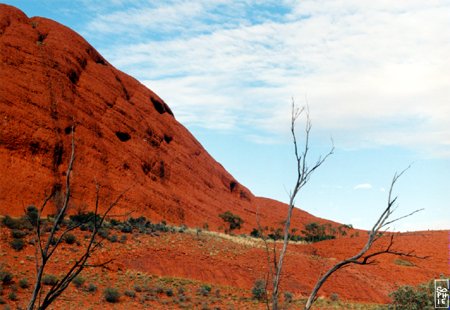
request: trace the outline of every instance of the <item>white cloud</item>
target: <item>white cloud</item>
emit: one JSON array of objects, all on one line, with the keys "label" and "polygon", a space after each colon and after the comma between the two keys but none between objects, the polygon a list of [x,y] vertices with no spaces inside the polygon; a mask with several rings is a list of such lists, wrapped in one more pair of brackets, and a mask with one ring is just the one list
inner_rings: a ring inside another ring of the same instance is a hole
[{"label": "white cloud", "polygon": [[371,184],[369,183],[363,183],[356,185],[352,188],[355,190],[369,190],[373,188]]},{"label": "white cloud", "polygon": [[358,148],[389,145],[406,147],[427,156],[450,157],[450,74],[450,61],[450,33],[442,30],[450,28],[450,3],[443,1],[430,1],[425,4],[421,1],[382,1],[372,2],[348,0],[339,2],[307,1],[284,3],[285,13],[262,9],[257,1],[247,1],[234,5],[218,2],[200,1],[194,2],[172,1],[167,5],[140,5],[128,10],[98,16],[88,27],[95,32],[118,32],[118,38],[132,36],[135,43],[131,44],[126,40],[102,51],[112,63],[138,78],[164,98],[175,111],[179,120],[186,124],[225,130],[245,130],[251,138],[267,136],[264,141],[276,140],[272,136],[287,131],[289,124],[289,103],[292,96],[302,104],[304,96],[308,96],[314,129],[326,137],[332,134],[338,147]]}]

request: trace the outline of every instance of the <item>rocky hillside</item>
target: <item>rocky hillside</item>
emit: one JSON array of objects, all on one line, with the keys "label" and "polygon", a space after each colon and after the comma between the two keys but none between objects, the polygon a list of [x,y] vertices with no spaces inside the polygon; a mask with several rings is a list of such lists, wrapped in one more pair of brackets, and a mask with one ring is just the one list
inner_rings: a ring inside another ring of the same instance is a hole
[{"label": "rocky hillside", "polygon": [[[22,215],[24,207],[31,204],[40,205],[48,193],[52,190],[56,193],[47,213],[54,213],[63,196],[66,172],[71,150],[72,128],[75,128],[76,157],[73,171],[71,212],[91,209],[95,198],[95,183],[102,185],[101,200],[103,207],[123,191],[129,189],[121,203],[113,212],[118,215],[146,216],[156,221],[163,220],[173,223],[200,226],[207,225],[214,230],[223,224],[218,214],[228,210],[241,216],[246,223],[244,230],[248,231],[255,227],[256,212],[258,205],[262,224],[272,226],[279,224],[287,207],[278,202],[256,197],[229,174],[176,119],[176,115],[160,97],[133,78],[115,68],[78,34],[57,22],[41,17],[28,18],[24,13],[14,7],[0,4],[0,172],[0,210],[1,214]],[[317,219],[299,210],[294,216],[294,226]]]}]

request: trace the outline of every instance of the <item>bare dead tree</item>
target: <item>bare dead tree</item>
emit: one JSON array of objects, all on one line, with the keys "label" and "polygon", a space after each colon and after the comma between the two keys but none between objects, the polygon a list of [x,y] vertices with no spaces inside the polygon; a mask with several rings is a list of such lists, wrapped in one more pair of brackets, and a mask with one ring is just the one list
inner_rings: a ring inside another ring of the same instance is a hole
[{"label": "bare dead tree", "polygon": [[104,222],[107,215],[119,202],[127,190],[123,192],[112,202],[109,205],[101,216],[98,214],[99,210],[99,198],[100,186],[96,184],[95,211],[93,217],[94,224],[91,235],[85,248],[82,254],[72,265],[62,278],[58,280],[46,293],[41,303],[41,299],[43,292],[42,279],[48,263],[68,232],[77,228],[82,224],[73,225],[68,227],[57,236],[58,231],[69,206],[71,191],[71,187],[70,180],[75,158],[75,148],[74,129],[72,126],[72,131],[71,154],[69,164],[66,173],[66,187],[63,205],[57,214],[51,227],[47,240],[43,243],[43,232],[41,216],[48,202],[54,194],[54,192],[50,193],[45,199],[38,212],[36,223],[36,282],[33,290],[32,295],[27,307],[28,310],[39,309],[46,309],[56,298],[60,296],[76,276],[80,274],[85,267],[98,267],[106,265],[112,261],[111,259],[100,264],[91,265],[87,262],[89,258],[98,247],[101,246],[101,240],[97,241],[97,235]]},{"label": "bare dead tree", "polygon": [[[277,261],[276,255],[274,256],[275,272],[273,279],[272,302],[272,309],[278,309],[279,287],[283,265],[283,262],[289,241],[289,233],[293,209],[295,205],[295,199],[300,190],[307,184],[313,172],[323,164],[329,156],[333,154],[334,150],[334,146],[332,146],[329,152],[324,156],[319,157],[315,163],[310,167],[308,162],[309,144],[309,138],[312,125],[307,107],[300,108],[296,107],[293,98],[292,100],[291,128],[291,132],[293,139],[297,170],[297,178],[293,189],[289,196],[289,201],[288,210],[284,226],[283,245],[279,255],[278,262]],[[295,124],[302,113],[306,113],[305,136],[303,151],[300,153],[295,131]]]},{"label": "bare dead tree", "polygon": [[394,234],[390,234],[389,243],[385,249],[367,254],[375,242],[383,236],[389,228],[389,225],[399,220],[403,219],[423,210],[424,209],[418,209],[410,213],[400,217],[390,220],[393,213],[397,208],[395,205],[397,200],[397,196],[393,197],[392,193],[396,182],[404,173],[409,167],[399,173],[394,175],[390,187],[387,206],[378,219],[369,233],[367,242],[360,252],[353,256],[337,263],[324,274],[317,282],[308,299],[304,309],[307,310],[311,308],[317,297],[318,292],[322,286],[333,273],[342,268],[351,264],[362,265],[368,265],[376,263],[375,257],[386,254],[424,259],[428,258],[428,256],[419,256],[413,253],[415,251],[406,252],[392,249],[394,242]]},{"label": "bare dead tree", "polygon": [[[278,310],[279,287],[283,265],[283,261],[289,241],[289,232],[292,213],[295,203],[295,199],[299,192],[308,182],[313,172],[322,165],[329,156],[333,154],[334,150],[334,146],[332,146],[329,152],[323,157],[319,157],[315,163],[310,167],[308,163],[309,138],[312,125],[310,120],[308,108],[297,108],[292,100],[291,129],[293,140],[297,169],[297,178],[293,189],[289,195],[289,201],[288,210],[284,227],[283,244],[278,260],[275,250],[273,256],[275,273],[273,275],[272,310]],[[416,210],[408,214],[392,220],[389,219],[396,208],[394,206],[398,197],[393,198],[392,194],[394,186],[397,181],[409,167],[399,174],[395,174],[390,187],[388,198],[388,205],[376,222],[369,234],[368,241],[361,251],[357,254],[336,264],[321,277],[316,284],[306,304],[305,309],[310,309],[316,298],[318,292],[330,275],[341,268],[351,264],[365,265],[372,264],[376,262],[374,258],[379,255],[386,254],[426,259],[427,257],[421,257],[414,254],[414,251],[406,252],[391,249],[394,243],[394,234],[390,235],[389,243],[385,249],[367,254],[377,240],[389,229],[389,225],[397,221],[410,216],[423,209]],[[302,113],[306,114],[305,138],[302,152],[300,153],[295,130],[295,124]],[[266,252],[269,253],[267,242],[266,244]]]}]

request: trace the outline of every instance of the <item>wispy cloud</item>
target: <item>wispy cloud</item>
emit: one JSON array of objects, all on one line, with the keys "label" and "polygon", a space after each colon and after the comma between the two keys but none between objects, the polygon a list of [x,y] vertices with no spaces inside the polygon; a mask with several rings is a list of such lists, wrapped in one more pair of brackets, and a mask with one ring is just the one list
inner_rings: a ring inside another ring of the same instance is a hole
[{"label": "wispy cloud", "polygon": [[359,184],[353,187],[354,190],[369,190],[373,188],[373,186],[369,183],[363,183]]},{"label": "wispy cloud", "polygon": [[403,2],[381,1],[370,3],[347,0],[334,3],[319,1],[286,1],[278,5],[274,2],[245,1],[229,4],[225,1],[171,1],[165,4],[150,5],[145,1],[137,2],[130,9],[103,13],[95,17],[86,30],[87,36],[97,33],[117,33],[115,45],[102,48],[103,53],[114,65],[135,76],[163,97],[174,109],[179,120],[186,124],[221,130],[241,130],[261,141],[271,141],[273,136],[285,132],[289,125],[289,102],[292,95],[301,104],[307,94],[315,129],[327,138],[332,134],[337,146],[355,148],[391,145],[405,147],[419,152],[424,156],[450,157],[450,74],[450,61],[450,33],[442,30],[450,28],[450,4],[446,1],[413,1]]}]

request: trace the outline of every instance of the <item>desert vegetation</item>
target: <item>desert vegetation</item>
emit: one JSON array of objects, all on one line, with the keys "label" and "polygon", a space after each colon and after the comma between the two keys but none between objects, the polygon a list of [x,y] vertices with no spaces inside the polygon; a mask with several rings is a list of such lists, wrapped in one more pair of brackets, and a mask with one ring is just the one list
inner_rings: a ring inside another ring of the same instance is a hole
[{"label": "desert vegetation", "polygon": [[[105,293],[108,287],[118,290],[119,296],[114,305],[120,307],[148,307],[158,309],[176,308],[183,309],[199,308],[203,307],[211,309],[246,308],[264,308],[266,303],[266,280],[255,278],[246,289],[211,283],[185,278],[174,278],[135,271],[128,269],[119,270],[117,276],[106,271],[109,265],[116,269],[115,260],[106,266],[98,268],[87,268],[74,279],[68,288],[64,298],[55,301],[57,305],[63,305],[66,300],[77,300],[81,307],[85,307],[79,297],[83,297],[99,307],[106,307],[110,302],[106,300]],[[207,257],[212,259],[217,255],[225,257],[244,254],[251,249],[260,248],[259,256],[264,253],[264,243],[262,239],[248,236],[222,234],[204,230],[197,238],[197,228],[176,226],[162,223],[151,223],[147,220],[131,218],[124,220],[110,219],[105,222],[106,237],[97,255],[104,257],[106,253],[117,253],[116,260],[126,253],[135,251],[143,246],[150,251],[154,248],[160,249],[178,247],[186,243],[200,251],[207,244]],[[31,293],[34,261],[33,257],[34,247],[29,242],[33,240],[33,236],[25,227],[20,229],[28,233],[24,240],[28,246],[18,252],[17,263],[24,259],[26,268],[21,271],[4,267],[0,268],[0,281],[3,291],[0,295],[6,304],[21,306]],[[51,267],[45,280],[44,291],[50,288],[51,284],[62,277],[64,268],[69,261],[73,250],[79,252],[87,241],[89,226],[83,231],[81,226],[71,232],[81,245],[64,243],[60,253],[55,254],[56,263]],[[328,307],[335,308],[358,307],[366,309],[387,309],[388,305],[351,302],[347,300],[343,292],[329,294],[326,298],[321,297],[316,300],[317,307]],[[287,307],[291,309],[300,309],[305,306],[307,299],[305,295],[284,289],[280,298],[280,308]],[[393,305],[399,305],[407,300],[403,295],[411,296],[410,290],[401,289],[402,294],[391,295]],[[119,241],[123,235],[129,238],[123,243],[109,241],[108,236],[117,234]],[[293,242],[292,254],[298,251],[297,247],[310,246],[307,244]],[[61,230],[70,225],[72,220],[68,217],[61,224]],[[409,298],[415,302],[424,293],[418,293]],[[399,265],[394,258],[391,265],[400,268],[412,268]],[[122,227],[127,227],[132,226],[131,232],[122,232]],[[3,240],[3,244],[12,238],[11,233],[6,233],[7,239]],[[4,232],[12,232],[2,224],[0,228]],[[319,245],[324,242],[334,242],[334,239],[310,244]],[[27,223],[21,218],[13,218],[13,221]],[[8,299],[10,294],[16,296],[17,300]],[[51,217],[42,221],[53,221]],[[419,287],[411,287],[420,292]],[[257,262],[252,258],[253,266]],[[260,264],[258,268],[262,268],[265,264]],[[356,239],[345,236],[349,240]],[[77,214],[82,217],[86,215]]]}]

